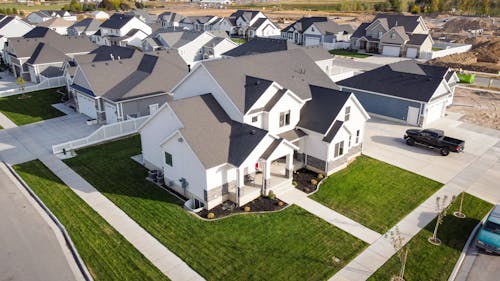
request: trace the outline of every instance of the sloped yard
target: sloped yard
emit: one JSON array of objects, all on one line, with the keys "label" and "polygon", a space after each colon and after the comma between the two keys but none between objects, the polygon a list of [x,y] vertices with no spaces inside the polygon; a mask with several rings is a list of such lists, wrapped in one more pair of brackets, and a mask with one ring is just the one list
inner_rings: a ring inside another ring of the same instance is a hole
[{"label": "sloped yard", "polygon": [[17,125],[20,126],[36,122],[61,116],[65,115],[50,105],[61,102],[61,94],[57,93],[57,89],[49,89],[45,90],[27,93],[24,95],[18,95],[0,98],[0,111],[13,122]]},{"label": "sloped yard", "polygon": [[70,189],[40,161],[36,160],[13,167],[36,194],[64,225],[89,271],[95,280],[169,280],[122,236]]},{"label": "sloped yard", "polygon": [[310,198],[380,233],[384,233],[424,201],[443,185],[440,183],[369,157],[360,156],[345,169],[330,176],[327,180],[323,182],[318,192],[312,195]]},{"label": "sloped yard", "polygon": [[[435,224],[435,219],[423,229],[408,243],[409,251],[406,267],[405,276],[405,280],[410,281],[430,280],[439,281],[446,281],[451,273],[470,234],[479,221],[485,216],[492,207],[492,205],[471,195],[465,194],[463,209],[468,218],[460,219],[452,215],[453,211],[458,210],[459,201],[456,201],[449,209],[450,214],[445,217],[442,225],[440,225],[437,237],[441,239],[442,243],[439,247],[431,244],[427,241],[428,237],[432,236]],[[400,268],[400,264],[397,258],[394,256],[389,260],[368,280],[373,281],[383,281],[390,280],[392,276],[398,273]]]},{"label": "sloped yard", "polygon": [[[78,151],[78,156],[64,161],[149,232],[208,280],[323,280],[331,276],[362,250],[367,245],[361,241],[296,206],[292,206],[280,212],[267,214],[240,215],[217,221],[206,222],[199,219],[183,210],[178,200],[169,194],[146,181],[146,170],[129,157],[140,153],[140,140],[137,136],[130,138]],[[340,258],[339,262],[334,261],[335,257]]]}]

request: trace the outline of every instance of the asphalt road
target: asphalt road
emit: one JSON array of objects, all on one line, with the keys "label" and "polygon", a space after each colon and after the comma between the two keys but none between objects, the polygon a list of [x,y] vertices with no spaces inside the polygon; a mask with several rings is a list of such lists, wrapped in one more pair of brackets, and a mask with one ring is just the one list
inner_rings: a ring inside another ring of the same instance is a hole
[{"label": "asphalt road", "polygon": [[65,281],[77,280],[68,261],[64,251],[51,228],[21,191],[7,175],[8,171],[7,172],[0,162],[0,206],[0,280],[19,281],[29,280],[34,281],[38,280]]},{"label": "asphalt road", "polygon": [[495,281],[500,279],[500,256],[490,254],[483,252],[479,252],[472,266],[472,268],[466,280],[469,281],[479,281],[477,280],[486,281]]}]

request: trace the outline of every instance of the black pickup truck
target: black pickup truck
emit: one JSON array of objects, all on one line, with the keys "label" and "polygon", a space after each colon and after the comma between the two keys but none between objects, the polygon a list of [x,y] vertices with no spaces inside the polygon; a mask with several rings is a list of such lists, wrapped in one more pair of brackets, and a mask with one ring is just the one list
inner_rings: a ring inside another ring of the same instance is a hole
[{"label": "black pickup truck", "polygon": [[462,152],[464,149],[464,142],[465,141],[445,136],[444,131],[436,129],[426,129],[422,130],[414,129],[407,129],[404,137],[407,145],[412,146],[418,144],[430,148],[439,149],[442,156],[447,156],[450,151],[457,152]]}]

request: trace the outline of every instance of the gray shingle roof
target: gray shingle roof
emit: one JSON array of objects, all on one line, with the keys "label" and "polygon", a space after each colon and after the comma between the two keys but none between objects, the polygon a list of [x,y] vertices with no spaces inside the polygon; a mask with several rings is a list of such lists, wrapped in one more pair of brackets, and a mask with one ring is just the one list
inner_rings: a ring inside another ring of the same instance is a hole
[{"label": "gray shingle roof", "polygon": [[266,18],[260,18],[256,20],[251,26],[252,28],[257,29],[268,19]]},{"label": "gray shingle roof", "polygon": [[75,56],[76,61],[81,64],[94,62],[109,61],[115,59],[128,59],[132,57],[136,51],[135,49],[127,47],[123,47],[114,45],[115,46],[100,46],[88,54],[84,55],[79,55]]},{"label": "gray shingle roof", "polygon": [[283,29],[282,31],[287,32],[291,29],[293,28],[297,29],[298,32],[302,33],[314,23],[317,22],[323,22],[328,21],[328,17],[302,17],[302,18],[291,24]]},{"label": "gray shingle roof", "polygon": [[292,129],[294,130],[287,131],[283,133],[279,134],[279,137],[287,140],[290,142],[293,142],[302,137],[307,135],[306,133],[299,129]]},{"label": "gray shingle roof", "polygon": [[156,35],[159,37],[169,45],[164,47],[175,48],[173,49],[179,48],[191,42],[198,37],[204,33],[201,31],[176,31],[172,32],[161,32]]},{"label": "gray shingle roof", "polygon": [[413,34],[409,36],[410,41],[406,44],[416,45],[419,46],[431,35],[425,34]]},{"label": "gray shingle roof", "polygon": [[245,124],[231,120],[224,110],[216,101],[211,94],[207,94],[173,101],[168,103],[184,126],[179,130],[189,145],[193,150],[206,169],[227,163],[239,167],[243,162],[267,134],[267,131]]},{"label": "gray shingle roof", "polygon": [[351,93],[332,89],[314,86],[311,86],[312,99],[305,104],[301,110],[301,117],[297,127],[306,129],[317,132],[323,135],[327,134],[330,127],[351,95]]},{"label": "gray shingle roof", "polygon": [[410,16],[398,14],[377,14],[373,21],[369,23],[362,23],[356,30],[353,34],[352,37],[356,38],[360,38],[366,35],[366,28],[372,23],[378,19],[380,19],[381,22],[386,28],[388,30],[396,26],[400,26],[404,28],[405,33],[411,33],[419,24],[419,16]]},{"label": "gray shingle roof", "polygon": [[85,18],[80,21],[76,22],[76,23],[69,27],[70,28],[74,29],[79,32],[90,32],[94,33],[94,32],[98,31],[101,24],[102,23],[92,18]]},{"label": "gray shingle roof", "polygon": [[14,17],[10,16],[3,16],[3,14],[0,22],[0,29],[2,29],[4,27],[13,20],[14,20]]},{"label": "gray shingle roof", "polygon": [[322,140],[328,143],[330,143],[334,138],[342,126],[344,122],[339,120],[336,120],[333,124],[333,125],[327,134]]},{"label": "gray shingle roof", "polygon": [[300,48],[298,45],[289,42],[285,39],[259,38],[258,37],[236,47],[230,50],[223,54],[224,56],[237,57],[241,56],[259,54]]},{"label": "gray shingle roof", "polygon": [[329,20],[327,21],[318,22],[314,23],[314,25],[318,30],[321,34],[325,35],[330,33],[332,34],[336,34],[340,32],[351,33],[351,35],[354,31],[354,30],[352,26],[347,24],[341,25],[340,25],[333,21]]},{"label": "gray shingle roof", "polygon": [[315,85],[332,88],[337,88],[333,82],[315,63],[302,49],[295,49],[287,51],[277,52],[219,60],[207,61],[202,63],[218,83],[224,90],[228,96],[242,113],[246,113],[248,109],[247,100],[247,95],[252,93],[247,92],[247,77],[250,76],[264,80],[275,81],[283,87],[289,89],[299,97],[306,100],[311,98],[311,91],[309,85]]},{"label": "gray shingle roof", "polygon": [[89,89],[97,96],[101,96],[114,101],[120,101],[132,98],[140,97],[158,93],[169,92],[187,73],[187,68],[184,62],[177,52],[171,52],[157,55],[157,53],[145,54],[139,52],[135,52],[132,58],[112,61],[105,61],[82,64],[80,66],[92,89]]},{"label": "gray shingle roof", "polygon": [[357,89],[364,90],[407,99],[419,101],[428,102],[443,80],[449,69],[442,67],[420,64],[409,60],[395,63],[377,68],[347,79],[337,82],[338,85]]},{"label": "gray shingle roof", "polygon": [[107,20],[101,24],[102,28],[119,29],[129,22],[131,20],[134,18],[134,15],[129,15],[117,13],[115,13]]},{"label": "gray shingle roof", "polygon": [[49,45],[42,42],[39,42],[35,48],[32,55],[28,61],[27,59],[27,63],[32,65],[37,64],[41,64],[58,62],[62,62],[67,59],[66,55],[59,50]]}]

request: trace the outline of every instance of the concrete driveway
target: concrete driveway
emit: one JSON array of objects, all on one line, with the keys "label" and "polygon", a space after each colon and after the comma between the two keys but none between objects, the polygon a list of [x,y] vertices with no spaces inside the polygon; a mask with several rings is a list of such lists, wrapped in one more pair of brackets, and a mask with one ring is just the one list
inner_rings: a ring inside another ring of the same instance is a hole
[{"label": "concrete driveway", "polygon": [[465,140],[465,153],[451,153],[445,157],[440,155],[439,151],[417,146],[413,147],[407,146],[402,138],[406,129],[412,127],[406,125],[375,118],[372,118],[367,124],[363,150],[364,154],[446,184],[451,182],[461,186],[470,193],[494,203],[500,201],[500,194],[497,187],[500,180],[500,141],[500,132],[495,130],[482,128],[455,120],[451,118],[444,118],[431,124],[430,127],[444,130],[446,135]]},{"label": "concrete driveway", "polygon": [[87,117],[78,113],[73,113],[68,115],[31,124],[19,127],[0,130],[0,159],[12,165],[21,163],[36,159],[40,156],[52,153],[51,149],[52,145],[57,144],[87,136],[97,129],[97,125],[90,126],[86,124]]}]

